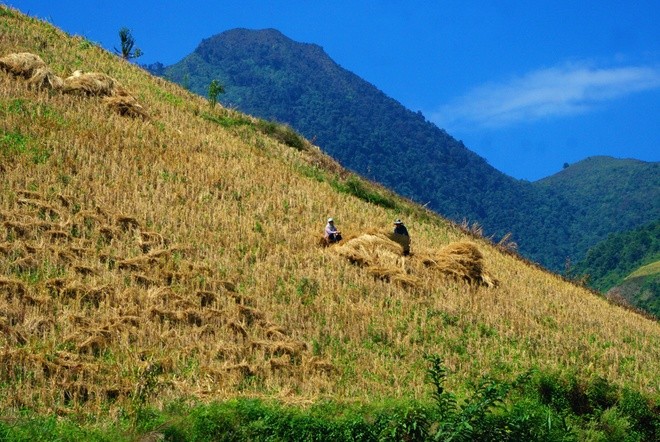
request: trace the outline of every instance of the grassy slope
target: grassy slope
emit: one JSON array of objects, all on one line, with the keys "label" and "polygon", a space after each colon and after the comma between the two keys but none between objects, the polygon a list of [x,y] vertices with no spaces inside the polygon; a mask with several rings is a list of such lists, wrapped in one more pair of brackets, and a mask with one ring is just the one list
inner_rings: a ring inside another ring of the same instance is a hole
[{"label": "grassy slope", "polygon": [[650,264],[641,267],[630,274],[626,279],[633,278],[653,276],[657,275],[660,271],[660,261],[657,261]]},{"label": "grassy slope", "polygon": [[[407,288],[377,280],[317,243],[326,216],[333,215],[346,235],[390,226],[392,219],[404,215],[413,236],[413,252],[438,249],[449,242],[471,238],[452,225],[410,205],[402,213],[384,209],[337,191],[328,183],[334,172],[314,168],[331,162],[313,149],[296,150],[272,141],[249,125],[226,128],[202,118],[209,104],[176,86],[153,77],[78,37],[71,38],[47,24],[0,8],[0,54],[24,51],[36,52],[61,76],[75,69],[104,72],[118,79],[150,111],[150,121],[133,120],[110,113],[98,99],[29,90],[24,81],[0,72],[0,125],[2,140],[0,192],[0,404],[6,414],[25,406],[44,411],[114,412],[132,398],[157,403],[179,397],[224,398],[239,395],[264,395],[302,404],[325,396],[341,400],[364,400],[382,397],[420,397],[425,391],[422,355],[428,351],[444,355],[456,388],[486,372],[511,377],[530,367],[577,371],[586,376],[598,375],[655,395],[659,392],[660,325],[607,303],[602,298],[529,265],[476,238],[488,271],[501,282],[496,289],[474,288],[427,273],[418,287]],[[215,108],[216,116],[233,118],[226,110]]]},{"label": "grassy slope", "polygon": [[639,268],[624,278],[622,282],[609,290],[606,295],[608,297],[620,297],[624,298],[626,302],[649,313],[657,318],[660,318],[660,300],[657,287],[660,280],[660,261],[656,261]]}]

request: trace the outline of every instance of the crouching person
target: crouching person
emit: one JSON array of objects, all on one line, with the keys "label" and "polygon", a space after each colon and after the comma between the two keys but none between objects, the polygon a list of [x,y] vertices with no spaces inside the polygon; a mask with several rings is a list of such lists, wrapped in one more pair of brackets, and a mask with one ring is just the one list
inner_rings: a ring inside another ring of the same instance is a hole
[{"label": "crouching person", "polygon": [[341,233],[335,226],[333,218],[328,218],[328,220],[325,229],[325,234],[324,236],[327,243],[330,244],[338,242],[342,239]]}]

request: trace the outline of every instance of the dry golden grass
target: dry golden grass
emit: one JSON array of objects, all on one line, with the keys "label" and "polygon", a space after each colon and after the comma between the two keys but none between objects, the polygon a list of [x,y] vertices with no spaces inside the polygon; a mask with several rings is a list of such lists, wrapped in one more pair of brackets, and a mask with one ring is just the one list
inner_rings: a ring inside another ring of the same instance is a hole
[{"label": "dry golden grass", "polygon": [[[149,74],[78,37],[69,37],[49,25],[0,6],[0,55],[24,52],[37,53],[56,74],[78,69],[101,72],[115,78],[149,110],[150,119],[125,118],[102,106],[101,100],[33,88],[22,78],[0,71],[0,400],[5,414],[27,407],[50,413],[117,411],[136,398],[158,405],[174,398],[193,397],[206,400],[255,394],[303,404],[321,397],[349,400],[426,395],[423,353],[440,353],[453,373],[451,389],[488,372],[510,378],[531,367],[576,371],[585,376],[603,376],[616,383],[658,395],[660,364],[660,326],[523,261],[400,199],[402,215],[367,203],[300,172],[306,170],[339,177],[347,173],[316,149],[290,149],[244,124],[227,129],[202,117],[204,112],[232,118],[238,114],[217,107],[212,111],[204,100]],[[401,257],[401,246],[378,231],[404,214],[413,239],[410,257]],[[338,220],[347,240],[326,249],[317,242],[329,213]],[[365,231],[373,235],[347,255],[340,250]]]}]

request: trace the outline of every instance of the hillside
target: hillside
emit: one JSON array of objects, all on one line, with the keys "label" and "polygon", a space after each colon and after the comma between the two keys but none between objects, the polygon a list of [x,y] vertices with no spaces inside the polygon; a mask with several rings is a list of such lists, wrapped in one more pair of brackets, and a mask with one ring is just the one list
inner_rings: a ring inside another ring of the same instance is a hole
[{"label": "hillside", "polygon": [[656,261],[639,268],[626,277],[619,283],[607,292],[607,297],[616,300],[623,299],[627,303],[649,313],[655,317],[660,319],[660,261]]},{"label": "hillside", "polygon": [[[658,210],[657,203],[660,199],[660,162],[647,162],[631,159],[617,159],[603,156],[591,157],[571,165],[553,176],[534,182],[534,186],[559,194],[568,201],[570,206],[579,208],[580,224],[571,226],[583,230],[580,243],[576,245],[578,249],[588,249],[612,233],[623,232],[633,230],[658,219]],[[580,237],[576,231],[572,238]]]},{"label": "hillside", "polygon": [[572,277],[581,278],[588,276],[588,285],[602,292],[619,295],[632,305],[649,312],[657,317],[660,316],[660,312],[657,305],[660,299],[660,293],[657,282],[657,262],[660,257],[660,219],[631,231],[609,235],[607,239],[601,242],[589,250],[584,260],[575,264],[571,271]]},{"label": "hillside", "polygon": [[[422,114],[410,111],[372,85],[338,65],[318,45],[298,43],[271,29],[257,31],[236,28],[203,40],[193,53],[170,67],[157,66],[154,72],[206,97],[210,81],[216,79],[226,86],[226,94],[219,97],[224,104],[259,117],[287,123],[310,139],[345,166],[398,192],[457,222],[477,223],[497,240],[510,232],[523,255],[556,271],[563,271],[567,257],[573,262],[580,260],[589,248],[612,232],[626,230],[657,218],[660,214],[660,198],[648,198],[659,193],[659,170],[657,164],[649,166],[634,186],[605,178],[613,186],[585,187],[584,191],[561,185],[561,179],[532,183],[516,180],[499,172],[457,140],[425,119]],[[592,167],[593,175],[606,177],[611,168],[600,169]],[[609,192],[600,199],[590,193]],[[616,168],[627,168],[629,164],[622,161]],[[636,173],[640,167],[629,169],[628,175]],[[586,170],[574,164],[571,171]],[[599,204],[604,197],[608,204]]]},{"label": "hillside", "polygon": [[[643,318],[458,228],[454,224],[347,171],[308,142],[285,129],[210,103],[174,84],[153,76],[80,37],[70,37],[52,26],[0,6],[0,55],[29,52],[42,58],[48,75],[35,85],[5,69],[0,72],[0,403],[3,421],[35,411],[45,416],[105,416],[120,420],[144,403],[162,410],[173,403],[205,402],[240,397],[257,397],[304,405],[324,400],[364,403],[388,398],[417,399],[428,397],[424,355],[440,354],[452,375],[447,386],[462,393],[486,374],[512,380],[528,369],[574,374],[581,379],[597,378],[655,398],[659,392],[660,324]],[[106,98],[78,89],[51,87],[75,69],[111,76],[115,90]],[[412,254],[406,257],[389,233],[393,219],[403,217],[412,235]],[[322,247],[319,240],[327,216],[333,216],[346,239],[340,246]],[[136,116],[112,105],[112,98],[133,97],[144,111]]]}]

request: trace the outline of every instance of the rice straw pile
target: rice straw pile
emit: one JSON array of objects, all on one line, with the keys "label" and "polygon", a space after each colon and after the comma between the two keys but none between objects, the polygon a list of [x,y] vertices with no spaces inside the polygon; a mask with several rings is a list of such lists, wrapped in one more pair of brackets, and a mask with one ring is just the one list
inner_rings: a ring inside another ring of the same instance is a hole
[{"label": "rice straw pile", "polygon": [[27,79],[28,84],[38,89],[50,89],[70,94],[75,94],[87,97],[103,97],[103,103],[110,109],[123,116],[147,119],[148,115],[143,106],[115,79],[104,73],[75,71],[72,75],[64,79],[56,75],[38,55],[25,52],[9,54],[0,58],[0,68],[13,76]]},{"label": "rice straw pile", "polygon": [[367,272],[382,280],[408,286],[418,286],[418,279],[406,271],[402,246],[389,238],[388,234],[380,232],[373,232],[364,234],[347,240],[332,249],[341,256],[347,258],[350,262],[365,268]]},{"label": "rice straw pile", "polygon": [[364,268],[369,273],[379,279],[411,287],[419,286],[421,279],[434,279],[438,273],[444,276],[465,282],[470,285],[492,287],[497,286],[497,280],[485,271],[483,261],[483,256],[476,244],[466,241],[462,241],[451,243],[437,251],[412,254],[408,256],[403,255],[404,246],[395,240],[398,235],[382,232],[370,232],[346,240],[331,249],[336,253],[347,259],[352,263]]},{"label": "rice straw pile", "polygon": [[458,280],[462,280],[471,285],[491,287],[497,286],[498,282],[484,269],[483,256],[475,243],[467,241],[459,241],[451,243],[432,254],[417,257],[426,267],[432,270],[437,271],[454,278]]}]

